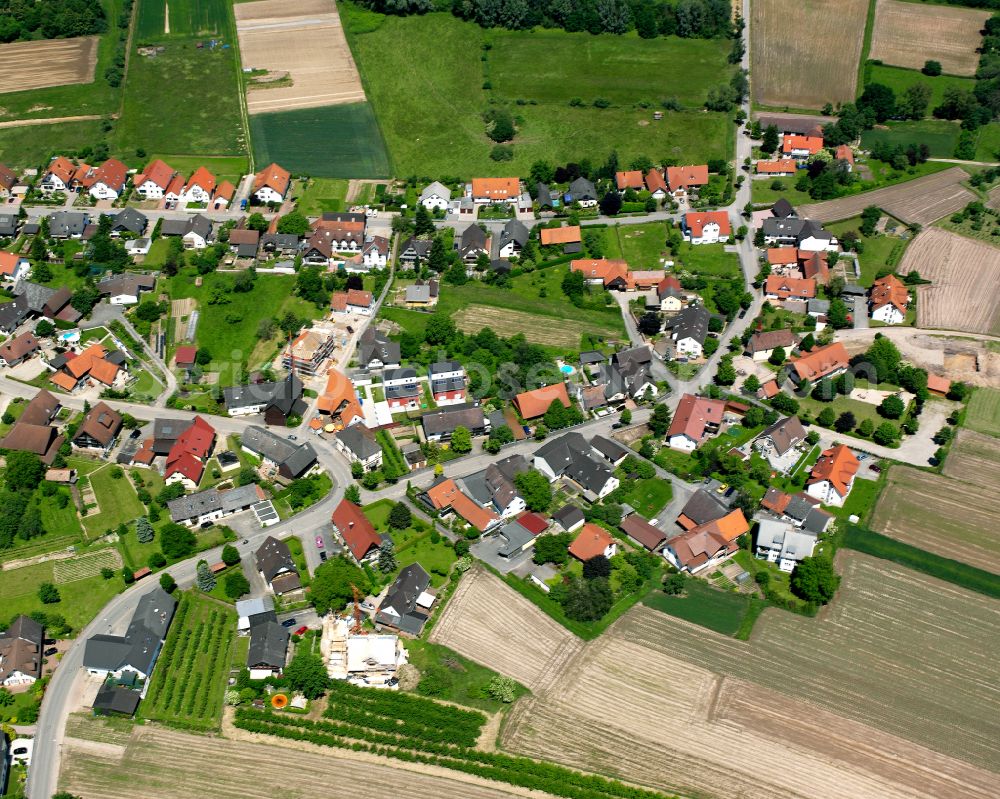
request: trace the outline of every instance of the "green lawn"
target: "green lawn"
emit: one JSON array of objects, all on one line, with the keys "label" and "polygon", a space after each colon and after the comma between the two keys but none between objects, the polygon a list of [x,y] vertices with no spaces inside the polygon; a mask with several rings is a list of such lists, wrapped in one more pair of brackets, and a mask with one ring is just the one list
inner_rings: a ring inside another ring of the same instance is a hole
[{"label": "green lawn", "polygon": [[918,83],[924,83],[932,90],[927,112],[929,117],[935,107],[941,104],[945,91],[954,88],[971,92],[976,82],[973,78],[944,75],[929,77],[917,70],[885,65],[866,64],[864,68],[865,74],[864,84],[877,83],[889,86],[899,98],[909,86]]},{"label": "green lawn", "polygon": [[860,518],[862,524],[865,524],[885,484],[888,468],[884,468],[878,480],[855,479],[853,486],[843,506],[829,508],[830,512],[842,519],[847,519],[854,514]]},{"label": "green lawn", "polygon": [[31,689],[13,694],[13,703],[7,706],[0,706],[0,723],[5,723],[16,724],[21,713],[28,710],[32,707],[39,704],[42,694],[41,690],[36,683],[35,689]]},{"label": "green lawn", "polygon": [[864,131],[861,140],[862,146],[868,150],[877,143],[888,141],[891,144],[906,147],[910,144],[925,144],[929,147],[931,156],[949,158],[953,157],[959,134],[959,125],[955,122],[944,120],[924,120],[905,122],[889,122],[886,130],[881,128]]},{"label": "green lawn", "polygon": [[623,501],[632,506],[639,515],[647,519],[651,519],[663,509],[672,498],[672,486],[669,481],[658,478],[636,480],[633,489],[625,494]]},{"label": "green lawn", "polygon": [[[752,202],[756,205],[770,205],[782,198],[787,199],[794,207],[802,204],[811,203],[812,199],[807,192],[798,191],[795,187],[796,177],[770,177],[752,180],[751,187]],[[772,186],[780,185],[781,189],[776,189]]]},{"label": "green lawn", "polygon": [[993,436],[1000,437],[1000,391],[991,388],[979,387],[974,392],[968,404],[964,426],[981,433]]},{"label": "green lawn", "polygon": [[[107,581],[98,575],[68,582],[56,582],[53,571],[54,563],[49,561],[4,572],[0,585],[0,604],[7,619],[21,613],[27,614],[37,610],[61,614],[75,631],[82,629],[110,599],[122,589],[124,584],[118,575]],[[52,582],[56,584],[60,594],[60,602],[44,605],[37,596],[37,589],[42,582]]]},{"label": "green lawn", "polygon": [[71,154],[81,147],[96,144],[104,140],[99,120],[91,120],[22,127],[0,128],[0,161],[12,167],[36,167],[46,163],[53,154]]},{"label": "green lawn", "polygon": [[328,178],[386,178],[391,172],[389,157],[372,107],[368,102],[254,115],[249,117],[256,164],[263,165],[273,161],[278,162],[293,173]]},{"label": "green lawn", "polygon": [[715,589],[700,579],[689,579],[686,583],[685,593],[680,596],[667,595],[661,591],[656,591],[643,600],[643,604],[654,609],[702,626],[726,636],[734,636],[739,631],[744,618],[750,608],[751,600],[747,595]]},{"label": "green lawn", "polygon": [[[11,92],[0,94],[0,122],[5,120],[90,115],[103,115],[117,112],[122,89],[110,86],[103,75],[113,59],[118,42],[123,32],[117,27],[116,22],[122,8],[122,0],[100,0],[108,20],[108,31],[101,35],[93,78],[90,82]],[[74,150],[92,141],[84,139],[69,144],[67,149]],[[24,131],[38,131],[37,127],[18,129]],[[7,155],[3,154],[4,161],[10,163]],[[100,125],[94,121],[91,126]]]},{"label": "green lawn", "polygon": [[991,123],[980,128],[977,134],[977,139],[976,160],[991,162],[1000,161],[1000,124],[996,123]]},{"label": "green lawn", "polygon": [[343,179],[319,178],[313,178],[297,191],[293,188],[293,196],[297,195],[298,209],[306,215],[319,215],[325,212],[337,212],[343,210],[348,187],[348,181]]},{"label": "green lawn", "polygon": [[594,35],[584,32],[569,33],[559,29],[537,29],[529,32],[511,31],[497,28],[487,39],[493,45],[487,54],[487,68],[494,92],[506,99],[518,98],[543,104],[567,104],[576,97],[589,105],[597,98],[609,99],[614,105],[630,106],[637,101],[646,101],[654,105],[667,98],[675,98],[687,107],[699,108],[705,100],[709,88],[727,80],[733,68],[727,62],[727,48],[723,40],[665,37],[641,40],[634,32],[624,36]]},{"label": "green lawn", "polygon": [[[149,152],[189,155],[239,155],[247,151],[240,107],[240,87],[235,50],[231,48],[197,48],[196,44],[204,40],[171,37],[162,41],[167,50],[153,58],[132,53],[125,93],[123,118],[117,123],[116,140],[118,154],[135,161],[135,149],[142,148]],[[165,87],[169,87],[170,111],[164,114],[163,100]]]},{"label": "green lawn", "polygon": [[848,231],[858,232],[863,246],[863,251],[859,256],[861,268],[860,285],[867,287],[872,285],[879,270],[887,266],[896,267],[900,261],[911,239],[904,239],[894,236],[880,234],[870,237],[860,236],[859,229],[861,221],[859,216],[850,219],[828,224],[826,228],[839,237]]},{"label": "green lawn", "polygon": [[689,271],[695,274],[710,277],[738,278],[742,275],[738,255],[734,253],[725,253],[723,244],[712,244],[694,245],[683,243],[675,259],[674,271]]},{"label": "green lawn", "polygon": [[228,180],[237,186],[242,176],[247,173],[249,162],[247,156],[190,156],[155,153],[147,158],[147,162],[157,158],[166,161],[172,168],[188,177],[200,167],[204,166],[214,174],[218,181]]},{"label": "green lawn", "polygon": [[604,234],[606,250],[605,256],[609,258],[623,258],[633,270],[649,270],[663,268],[661,258],[670,258],[665,248],[666,234],[666,224],[662,222],[655,222],[637,225],[614,225],[606,228]]},{"label": "green lawn", "polygon": [[[97,499],[100,511],[84,517],[83,522],[86,532],[91,535],[99,535],[110,529],[115,529],[120,523],[129,523],[145,513],[145,508],[139,500],[135,490],[127,477],[123,475],[120,479],[115,479],[111,476],[114,465],[110,464],[91,473],[88,477]],[[76,459],[70,459],[70,466],[76,468]]]},{"label": "green lawn", "polygon": [[[503,709],[508,706],[491,698],[486,690],[490,682],[498,674],[492,670],[465,658],[447,647],[422,640],[407,640],[406,645],[410,663],[422,672],[433,666],[444,666],[449,672],[451,679],[446,692],[439,699],[481,709],[492,713]],[[516,683],[515,697],[519,697],[529,693],[528,689]]]},{"label": "green lawn", "polygon": [[[866,419],[870,419],[876,427],[886,420],[877,413],[877,405],[857,400],[839,394],[830,402],[825,402],[813,399],[812,397],[798,398],[800,412],[809,414],[814,419],[825,407],[831,407],[837,416],[844,412],[849,411],[853,413],[858,425]],[[863,387],[863,383],[858,387]]]},{"label": "green lawn", "polygon": [[457,557],[453,548],[448,540],[441,536],[436,543],[432,540],[433,534],[429,532],[410,540],[405,546],[397,546],[396,553],[398,570],[392,574],[393,580],[400,570],[413,563],[419,563],[430,575],[431,585],[437,588],[443,585],[446,581],[446,577]]},{"label": "green lawn", "polygon": [[[545,54],[546,64],[573,63],[577,36],[589,39],[591,52],[614,50],[616,59],[626,62],[660,53],[664,63],[678,58],[682,53],[725,45],[662,39],[646,43],[635,37],[591,37],[586,34],[487,31],[444,12],[405,17],[382,17],[344,3],[338,7],[370,102],[375,110],[396,175],[526,175],[534,160],[564,163],[589,158],[598,164],[615,148],[624,164],[639,155],[697,163],[732,156],[733,126],[724,115],[699,112],[666,113],[664,120],[652,122],[652,108],[639,108],[637,102],[656,102],[672,94],[673,84],[652,95],[651,84],[663,80],[661,72],[653,73],[634,90],[617,90],[618,103],[613,108],[570,107],[567,100],[549,102],[528,96],[526,87],[509,96],[500,90],[504,70],[490,67],[491,59],[506,48],[533,47],[536,37],[559,50]],[[489,156],[494,144],[487,136],[482,115],[492,102],[509,105],[518,125],[511,161],[495,162]],[[563,82],[574,85],[573,96],[591,94],[588,103],[613,82],[597,75],[580,75],[565,67]],[[559,75],[538,75],[538,94],[557,96]],[[713,75],[709,85],[727,82],[726,71]],[[679,67],[668,72],[667,79],[688,66],[678,59]],[[692,96],[708,90],[705,84],[688,90]],[[495,43],[488,53],[481,48],[487,40]],[[536,100],[537,104],[516,105],[517,100]],[[494,89],[482,88],[495,80]]]}]

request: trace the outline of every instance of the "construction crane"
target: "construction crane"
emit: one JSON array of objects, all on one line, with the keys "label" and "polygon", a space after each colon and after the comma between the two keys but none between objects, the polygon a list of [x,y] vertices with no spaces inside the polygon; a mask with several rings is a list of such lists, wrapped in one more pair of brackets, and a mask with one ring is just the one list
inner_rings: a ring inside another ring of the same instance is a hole
[{"label": "construction crane", "polygon": [[362,624],[362,615],[360,605],[360,590],[353,584],[351,584],[354,608],[353,613],[354,623],[350,631],[351,634],[358,635],[365,635],[366,633]]}]

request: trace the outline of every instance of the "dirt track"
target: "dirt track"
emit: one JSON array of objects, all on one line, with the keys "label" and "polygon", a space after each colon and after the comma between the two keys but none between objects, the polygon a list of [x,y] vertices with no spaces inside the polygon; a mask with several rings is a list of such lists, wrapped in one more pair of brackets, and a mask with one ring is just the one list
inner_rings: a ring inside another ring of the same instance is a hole
[{"label": "dirt track", "polygon": [[28,90],[63,85],[91,82],[94,78],[99,36],[87,36],[78,38],[15,42],[0,45],[0,85],[6,90]]}]

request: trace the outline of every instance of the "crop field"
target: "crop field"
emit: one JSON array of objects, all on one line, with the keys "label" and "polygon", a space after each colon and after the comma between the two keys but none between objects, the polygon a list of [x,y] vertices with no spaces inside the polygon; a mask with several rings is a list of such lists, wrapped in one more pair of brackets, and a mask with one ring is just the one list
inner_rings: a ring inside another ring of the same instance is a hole
[{"label": "crop field", "polygon": [[228,654],[235,631],[236,611],[193,591],[181,596],[173,623],[154,671],[149,691],[138,712],[144,717],[165,722],[177,721],[187,727],[217,728],[223,703],[224,676],[229,664]]},{"label": "crop field", "polygon": [[1000,391],[988,388],[978,388],[969,402],[965,422],[965,426],[978,432],[993,436],[1000,437]]},{"label": "crop field", "polygon": [[364,102],[276,113],[257,113],[249,118],[256,162],[263,165],[275,160],[294,173],[306,173],[317,178],[380,178],[389,176],[391,172],[389,157],[371,105]]},{"label": "crop field", "polygon": [[904,274],[917,269],[921,277],[933,281],[930,285],[918,287],[917,324],[923,328],[935,328],[994,334],[1000,331],[1000,303],[994,291],[983,291],[983,286],[994,286],[1000,278],[1000,249],[947,231],[931,228],[921,232],[908,247],[897,271]]},{"label": "crop field", "polygon": [[[489,76],[495,91],[504,97],[564,105],[578,97],[588,104],[601,97],[615,104],[630,105],[640,99],[655,104],[666,98],[675,98],[684,105],[697,108],[705,101],[708,88],[726,81],[733,68],[727,63],[727,48],[722,40],[671,37],[651,39],[627,39],[551,29],[540,29],[527,34],[497,29],[492,38],[492,47],[488,52]],[[567,81],[567,75],[573,75],[575,80]]]},{"label": "crop field", "polygon": [[281,86],[270,87],[265,83],[249,83],[247,90],[247,105],[249,114],[292,110],[337,104],[364,102],[365,96],[358,72],[346,40],[334,0],[308,0],[293,4],[280,0],[258,0],[234,5],[240,51],[244,68],[267,71],[270,77],[280,76]]},{"label": "crop field", "polygon": [[[957,123],[946,120],[928,120],[898,122],[882,125],[862,133],[861,141],[863,148],[870,149],[878,144],[884,143],[905,148],[912,144],[927,144],[931,157],[952,158],[961,130]],[[897,72],[916,74],[909,70],[898,70],[894,68],[883,68]]]},{"label": "crop field", "polygon": [[529,342],[553,347],[573,349],[580,346],[581,336],[589,332],[603,334],[603,328],[583,321],[560,320],[520,311],[506,310],[500,307],[483,305],[470,305],[455,313],[452,317],[460,331],[470,334],[477,333],[485,327],[492,328],[500,337],[509,337],[522,332]]},{"label": "crop field", "polygon": [[102,568],[110,568],[117,572],[122,566],[122,560],[116,549],[106,548],[83,554],[76,557],[64,560],[55,561],[53,565],[53,577],[57,584],[65,583],[96,576],[100,574]]},{"label": "crop field", "polygon": [[[817,620],[766,610],[747,644],[640,606],[572,660],[548,691],[539,691],[517,703],[501,735],[501,745],[518,752],[620,776],[641,774],[647,786],[688,795],[761,799],[777,796],[829,799],[842,796],[909,799],[954,796],[985,798],[995,793],[999,722],[993,710],[999,692],[988,676],[999,646],[1000,610],[995,602],[886,563],[851,552],[839,562],[846,579],[836,602]],[[782,763],[781,768],[761,769],[760,762]]]},{"label": "crop field", "polygon": [[920,69],[926,60],[938,60],[947,75],[974,76],[979,60],[978,48],[981,42],[981,31],[985,22],[990,16],[990,11],[961,8],[943,5],[927,5],[899,0],[878,0],[869,58],[892,65]]},{"label": "crop field", "polygon": [[823,202],[801,206],[798,212],[804,216],[823,222],[837,221],[859,215],[867,206],[876,205],[903,222],[927,225],[962,208],[978,198],[960,183],[970,177],[962,168],[954,167],[948,169],[888,187]]},{"label": "crop field", "polygon": [[0,45],[0,86],[17,86],[21,90],[30,90],[61,85],[87,83],[93,81],[97,55],[99,36],[76,37],[78,38],[12,42]]},{"label": "crop field", "polygon": [[276,777],[261,778],[261,764],[273,763],[278,752],[295,765],[281,771],[281,796],[335,796],[339,799],[397,799],[401,796],[435,797],[439,799],[505,799],[526,794],[474,777],[364,755],[285,742],[290,748],[283,748],[279,739],[241,734],[241,741],[186,733],[159,726],[134,725],[128,734],[117,731],[102,719],[89,718],[73,724],[63,757],[59,788],[90,799],[119,799],[125,795],[137,799],[187,799],[198,794],[221,799],[274,799]]},{"label": "crop field", "polygon": [[[233,47],[197,48],[200,39],[179,37],[162,40],[166,50],[152,57],[132,53],[125,90],[124,113],[117,126],[117,145],[122,154],[134,158],[135,149],[142,148],[149,152],[188,155],[237,155],[247,151],[240,107],[240,87]],[[172,100],[170,114],[164,113],[160,99],[165,86],[169,86]]]},{"label": "crop field", "polygon": [[[500,68],[487,77],[482,46],[487,41],[495,42],[495,49],[516,46],[519,38],[529,40],[542,34],[531,32],[492,32],[444,13],[382,17],[341,4],[340,13],[368,97],[385,136],[396,175],[484,175],[526,174],[534,161],[542,159],[554,164],[589,158],[598,164],[615,148],[624,164],[642,154],[655,159],[676,158],[682,163],[701,163],[712,158],[732,158],[732,126],[726,115],[699,111],[667,112],[661,121],[653,121],[653,108],[639,108],[638,102],[657,102],[670,94],[648,96],[649,77],[631,97],[622,92],[609,109],[592,106],[598,90],[608,80],[595,62],[586,75],[564,70],[563,81],[577,83],[583,106],[570,107],[568,101],[531,103],[524,89],[510,95],[497,89],[483,89],[484,84],[502,80]],[[487,136],[482,115],[492,102],[510,106],[518,131],[511,144],[513,160],[497,162],[489,158],[494,144]],[[618,58],[629,61],[633,47],[644,53],[647,45],[636,37],[588,36],[593,48],[616,49]],[[559,33],[558,54],[545,54],[548,65],[574,60],[573,34]],[[658,39],[655,47],[669,54],[676,40]],[[723,81],[716,75],[708,85],[687,90],[695,95]],[[540,93],[559,79],[550,75],[537,85]],[[413,59],[412,52],[422,53],[421,59]]]},{"label": "crop field", "polygon": [[533,691],[544,689],[557,677],[566,663],[580,648],[581,642],[526,599],[481,567],[476,567],[464,575],[458,587],[432,630],[430,640],[448,647],[471,659],[512,677]]},{"label": "crop field", "polygon": [[[754,67],[754,101],[761,105],[783,108],[815,109],[829,103],[853,101],[857,93],[857,75],[869,4],[866,0],[823,0],[791,4],[778,0],[752,0],[750,21],[751,57]],[[817,39],[839,42],[837,47],[814,47]],[[810,31],[810,36],[793,35],[794,31]]]},{"label": "crop field", "polygon": [[894,466],[890,471],[887,485],[878,502],[872,521],[872,528],[892,538],[945,557],[1000,574],[1000,441],[968,430],[962,430],[945,463],[944,475],[939,475],[903,466]]},{"label": "crop field", "polygon": [[230,29],[229,13],[225,0],[139,0],[136,34],[139,43],[153,39],[160,39],[166,35],[181,36],[199,36],[204,37],[225,35]]}]

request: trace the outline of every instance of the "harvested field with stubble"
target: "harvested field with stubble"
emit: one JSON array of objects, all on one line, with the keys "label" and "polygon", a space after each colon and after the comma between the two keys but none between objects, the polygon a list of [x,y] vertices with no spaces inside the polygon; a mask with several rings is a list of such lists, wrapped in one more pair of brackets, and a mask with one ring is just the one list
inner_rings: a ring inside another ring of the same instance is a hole
[{"label": "harvested field with stubble", "polygon": [[[824,104],[853,101],[857,93],[857,75],[869,4],[867,0],[808,0],[791,4],[783,0],[753,0],[751,7],[751,57],[754,67],[754,100],[757,104],[779,108],[821,108]],[[838,42],[835,47],[816,47],[816,41]],[[810,35],[793,35],[808,30]]]},{"label": "harvested field with stubble", "polygon": [[448,647],[469,658],[515,679],[533,691],[542,690],[560,675],[565,665],[580,649],[582,642],[502,581],[481,567],[475,567],[465,575],[431,633],[430,640]]},{"label": "harvested field with stubble", "polygon": [[917,287],[917,327],[991,334],[1000,334],[1000,298],[993,289],[1000,281],[1000,249],[954,233],[931,227],[921,232],[909,246],[897,270],[902,275],[914,269],[932,284]]},{"label": "harvested field with stubble", "polygon": [[890,470],[887,486],[880,497],[871,521],[872,529],[911,545],[1000,575],[1000,440],[962,429],[946,460],[943,476],[905,466],[895,466]]},{"label": "harvested field with stubble", "polygon": [[528,342],[552,347],[571,348],[579,347],[582,334],[590,332],[605,336],[608,332],[605,326],[593,324],[583,320],[573,321],[492,306],[480,305],[470,305],[453,314],[454,322],[463,333],[476,334],[485,327],[492,328],[500,337],[509,337],[522,332]]},{"label": "harvested field with stubble", "polygon": [[[136,726],[127,734],[94,717],[73,721],[64,745],[59,788],[89,799],[189,799],[194,796],[210,796],[214,799],[265,799],[328,796],[340,799],[397,799],[402,796],[442,799],[505,799],[530,793],[442,769],[386,760],[369,755],[327,750],[270,737],[243,735],[254,740],[233,740],[181,732],[154,725]],[[262,764],[275,763],[277,759],[284,763],[280,774],[262,775]],[[530,794],[541,798],[548,794]]]},{"label": "harvested field with stubble", "polygon": [[925,226],[964,207],[970,202],[977,200],[977,196],[960,184],[970,176],[958,166],[936,173],[881,189],[823,202],[799,206],[798,211],[801,216],[824,222],[840,221],[858,215],[868,206],[875,205],[903,222],[920,224]]},{"label": "harvested field with stubble", "polygon": [[251,114],[294,110],[365,101],[365,95],[357,68],[347,43],[334,0],[301,0],[295,4],[282,0],[259,0],[255,2],[238,3],[234,6],[241,57],[244,68],[268,70],[271,74],[288,74],[292,84],[275,88],[247,86],[247,110]]},{"label": "harvested field with stubble", "polygon": [[[550,688],[519,701],[503,730],[501,744],[507,749],[629,779],[641,773],[647,786],[688,795],[749,799],[789,797],[796,799],[923,799],[954,797],[980,799],[995,796],[1000,766],[1000,720],[995,712],[1000,692],[992,677],[992,664],[1000,654],[1000,603],[895,565],[847,551],[837,561],[845,582],[835,603],[815,620],[772,609],[764,612],[749,643],[736,641],[639,605],[571,661]],[[762,762],[782,765],[764,770]]]},{"label": "harvested field with stubble", "polygon": [[73,84],[93,82],[100,36],[87,36],[67,39],[58,39],[35,41],[20,41],[0,45],[0,87],[17,87],[18,91]]},{"label": "harvested field with stubble", "polygon": [[900,0],[878,0],[869,58],[891,65],[915,69],[921,69],[927,59],[941,62],[943,73],[962,76],[974,76],[979,60],[978,48],[981,42],[981,29],[992,12],[944,5],[928,5]]}]

